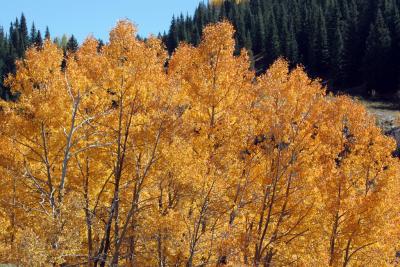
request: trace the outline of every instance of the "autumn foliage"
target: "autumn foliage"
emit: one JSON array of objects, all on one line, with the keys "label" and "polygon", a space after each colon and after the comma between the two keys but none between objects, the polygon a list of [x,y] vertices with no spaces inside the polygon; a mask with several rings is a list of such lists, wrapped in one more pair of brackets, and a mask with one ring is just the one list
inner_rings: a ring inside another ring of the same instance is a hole
[{"label": "autumn foliage", "polygon": [[25,59],[17,63],[17,73],[7,78],[7,84],[20,95],[18,102],[1,102],[0,205],[0,262],[31,266],[332,266],[383,266],[395,264],[399,237],[399,162],[391,156],[395,142],[382,134],[372,118],[360,104],[344,96],[335,97],[327,94],[319,81],[311,80],[300,66],[291,70],[284,59],[277,60],[264,75],[255,77],[246,51],[234,56],[233,28],[227,21],[206,27],[201,44],[197,48],[182,43],[170,59],[160,41],[152,37],[143,42],[136,38],[136,29],[129,21],[122,21],[110,32],[110,42],[101,48],[95,39],[89,37],[77,52],[66,55],[48,40],[42,47],[33,47],[28,51]]}]

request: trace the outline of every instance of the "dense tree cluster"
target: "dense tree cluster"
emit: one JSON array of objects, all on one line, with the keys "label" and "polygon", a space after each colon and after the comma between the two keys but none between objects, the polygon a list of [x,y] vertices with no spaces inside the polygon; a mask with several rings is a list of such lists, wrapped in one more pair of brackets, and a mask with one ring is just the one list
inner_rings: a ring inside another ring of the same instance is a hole
[{"label": "dense tree cluster", "polygon": [[25,16],[22,14],[20,18],[15,20],[15,22],[11,23],[7,34],[3,27],[0,27],[0,90],[2,98],[9,99],[10,95],[8,90],[4,89],[3,84],[3,80],[6,75],[15,71],[15,63],[16,59],[23,57],[26,49],[32,45],[36,45],[41,46],[43,42],[40,30],[36,30],[36,28],[33,22],[29,33]]},{"label": "dense tree cluster", "polygon": [[253,0],[243,1],[228,0],[224,1],[213,1],[209,4],[200,3],[193,16],[183,16],[173,17],[169,32],[162,35],[170,53],[176,48],[179,42],[183,41],[197,45],[200,41],[201,29],[209,23],[229,19],[234,25],[237,31],[235,37],[237,45],[236,50],[237,54],[244,47],[253,52],[253,61],[259,74],[280,56],[284,56],[294,65],[299,63],[303,64],[310,75],[325,78],[334,88],[359,87],[366,93],[375,90],[382,94],[392,94],[399,89],[400,79],[400,17],[399,13],[400,1],[396,0]]},{"label": "dense tree cluster", "polygon": [[[41,32],[36,27],[33,22],[29,30],[27,26],[27,21],[23,13],[20,18],[16,18],[15,22],[11,23],[8,32],[5,31],[3,27],[0,27],[0,98],[11,100],[16,100],[17,95],[10,94],[10,89],[3,85],[3,81],[9,73],[15,73],[15,61],[24,57],[26,50],[32,46],[41,47],[46,39],[51,39],[49,28],[47,26],[43,38]],[[76,39],[73,35],[69,38],[64,34],[61,39],[57,37],[52,41],[64,50],[64,53],[69,50],[76,51],[78,44]]]},{"label": "dense tree cluster", "polygon": [[247,51],[236,54],[233,26],[226,22],[206,26],[197,47],[182,43],[170,59],[160,39],[151,38],[144,41],[136,38],[136,28],[128,21],[121,21],[110,33],[110,42],[103,46],[90,37],[78,48],[65,55],[62,49],[48,39],[41,47],[31,47],[16,65],[16,73],[8,77],[5,84],[21,94],[17,102],[0,101],[0,118],[3,123],[0,132],[0,262],[26,266],[342,266],[388,266],[395,263],[400,239],[399,218],[399,161],[390,154],[395,148],[394,140],[384,135],[362,105],[344,96],[328,96],[318,80],[311,80],[301,67],[290,68],[285,60],[279,59],[264,73],[257,76],[251,68]]}]

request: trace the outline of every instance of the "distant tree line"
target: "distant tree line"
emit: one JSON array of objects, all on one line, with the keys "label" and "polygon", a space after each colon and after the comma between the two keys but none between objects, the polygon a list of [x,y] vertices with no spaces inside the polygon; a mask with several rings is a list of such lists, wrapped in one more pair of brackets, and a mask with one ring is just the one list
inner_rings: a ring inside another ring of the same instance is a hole
[{"label": "distant tree line", "polygon": [[[41,47],[46,39],[51,39],[49,28],[47,26],[43,38],[41,31],[37,29],[33,22],[31,26],[29,30],[28,30],[26,18],[22,13],[20,19],[16,18],[14,22],[10,23],[10,26],[8,32],[0,25],[0,97],[9,100],[15,100],[16,96],[11,94],[9,89],[3,86],[3,82],[6,76],[10,73],[15,73],[15,61],[20,58],[24,57],[26,49],[32,46]],[[78,43],[74,35],[68,37],[64,35],[60,38],[56,37],[52,41],[64,50],[64,53],[69,50],[74,51],[78,48]]]},{"label": "distant tree line", "polygon": [[321,77],[335,88],[347,88],[358,87],[363,89],[362,94],[375,91],[383,95],[390,95],[400,90],[400,0],[253,0],[245,1],[227,0],[216,3],[200,3],[192,16],[182,14],[172,18],[171,26],[168,33],[163,33],[162,38],[171,54],[182,40],[195,45],[200,43],[202,28],[207,24],[227,19],[233,23],[236,29],[236,52],[245,47],[250,51],[256,70],[260,73],[266,69],[276,59],[281,56],[289,60],[292,65],[300,64],[304,65],[308,73],[315,77]]}]

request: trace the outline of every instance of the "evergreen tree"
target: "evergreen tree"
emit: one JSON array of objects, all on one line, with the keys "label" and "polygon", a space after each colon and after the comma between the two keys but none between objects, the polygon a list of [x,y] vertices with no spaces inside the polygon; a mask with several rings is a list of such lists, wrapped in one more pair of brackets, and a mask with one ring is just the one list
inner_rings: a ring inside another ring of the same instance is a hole
[{"label": "evergreen tree", "polygon": [[[203,3],[205,2],[200,2],[199,5],[196,10],[194,16],[194,22],[196,25],[198,30],[199,28],[201,31],[206,24],[207,22],[207,14],[209,10],[207,6]],[[171,28],[173,28],[173,26],[175,25],[171,24]],[[211,9],[210,12],[212,11]]]},{"label": "evergreen tree", "polygon": [[329,66],[330,59],[328,42],[328,38],[325,18],[323,13],[321,9],[318,14],[318,18],[317,22],[318,24],[316,36],[316,42],[315,46],[316,52],[315,50],[316,56],[316,66],[315,66],[319,73],[323,75],[327,74],[327,73]]},{"label": "evergreen tree", "polygon": [[36,42],[37,32],[36,28],[34,23],[32,23],[30,34],[30,44],[34,44]]},{"label": "evergreen tree", "polygon": [[30,46],[29,37],[27,25],[26,19],[23,13],[21,15],[19,29],[20,36],[21,40],[21,44],[24,51],[25,50]]},{"label": "evergreen tree", "polygon": [[372,25],[371,23],[370,31],[366,43],[366,52],[364,62],[365,62],[364,69],[365,78],[368,83],[369,90],[374,90],[379,91],[382,93],[387,93],[390,89],[390,85],[388,79],[388,74],[385,68],[386,64],[389,62],[390,56],[391,41],[390,32],[384,20],[382,13],[380,9],[378,9],[375,21]]},{"label": "evergreen tree", "polygon": [[396,63],[393,68],[396,76],[397,76],[396,81],[395,79],[396,84],[395,86],[398,91],[400,91],[400,63],[399,65],[400,59],[400,14],[399,10],[396,5],[395,8],[395,14],[393,24],[394,22],[393,33],[392,41],[393,51],[393,59]]},{"label": "evergreen tree", "polygon": [[78,44],[77,39],[73,36],[75,35],[71,35],[71,37],[70,37],[66,46],[66,50],[72,52],[76,52],[78,48],[79,45]]},{"label": "evergreen tree", "polygon": [[303,59],[309,73],[316,76],[317,69],[317,65],[318,57],[317,59],[318,47],[318,37],[317,35],[320,30],[320,27],[318,17],[318,10],[313,8],[309,9],[307,17],[305,19],[305,26],[303,30],[304,46],[304,55]]},{"label": "evergreen tree", "polygon": [[[271,64],[281,55],[280,44],[280,40],[277,26],[275,18],[275,17],[272,12],[271,14],[268,18],[267,25],[271,26],[270,27],[265,38],[263,34],[264,39],[263,43],[265,43],[265,48],[261,47],[263,53],[265,50],[265,59],[261,62],[264,62],[264,66],[259,69],[264,69],[270,65]],[[253,45],[255,45],[254,42]]]},{"label": "evergreen tree", "polygon": [[363,46],[362,45],[360,34],[359,23],[359,12],[357,6],[356,0],[351,0],[349,4],[349,13],[343,35],[344,45],[344,66],[345,82],[352,86],[357,85],[360,81],[361,76],[359,72],[362,61],[363,55],[363,49],[359,49]]},{"label": "evergreen tree", "polygon": [[254,18],[255,24],[255,28],[253,32],[253,49],[254,55],[261,55],[263,56],[265,52],[265,42],[266,38],[265,33],[264,18],[262,13],[261,12],[261,7],[256,10],[256,12]]},{"label": "evergreen tree", "polygon": [[192,43],[196,45],[200,43],[201,37],[201,35],[199,29],[198,30],[197,25],[193,25],[193,28],[191,38]]},{"label": "evergreen tree", "polygon": [[40,30],[38,30],[36,35],[35,42],[34,42],[37,47],[42,47],[43,45],[43,41]]},{"label": "evergreen tree", "polygon": [[179,43],[178,29],[177,20],[173,17],[168,35],[167,42],[166,46],[167,46],[169,53],[172,53],[178,45]]},{"label": "evergreen tree", "polygon": [[62,38],[61,39],[61,48],[64,50],[62,51],[66,51],[67,48],[68,38],[66,34],[63,34]]},{"label": "evergreen tree", "polygon": [[294,65],[298,64],[299,62],[298,48],[298,44],[296,38],[294,29],[294,25],[292,23],[288,26],[289,28],[287,34],[287,41],[286,39],[287,45],[287,50],[286,54],[289,61],[290,62]]},{"label": "evergreen tree", "polygon": [[178,31],[178,39],[184,42],[187,42],[188,40],[188,34],[185,21],[183,14],[182,13],[178,19],[178,26],[179,24]]},{"label": "evergreen tree", "polygon": [[252,51],[252,46],[253,48],[252,41],[250,30],[246,30],[246,37],[244,45],[245,48],[248,49],[251,53]]},{"label": "evergreen tree", "polygon": [[22,38],[21,37],[19,20],[17,18],[14,23],[10,25],[10,34],[13,50],[16,54],[17,57],[22,57],[24,53],[25,50]]},{"label": "evergreen tree", "polygon": [[220,7],[219,16],[219,20],[221,21],[227,18],[227,12],[225,8],[225,1],[223,1],[223,3],[218,7]]},{"label": "evergreen tree", "polygon": [[5,58],[7,54],[7,41],[5,33],[3,28],[1,26],[0,28],[0,97],[4,98],[4,91],[3,87],[2,82],[6,73],[6,63]]},{"label": "evergreen tree", "polygon": [[61,41],[59,37],[55,37],[53,40],[53,43],[57,45],[60,49],[61,47]]},{"label": "evergreen tree", "polygon": [[98,43],[97,50],[100,52],[104,45],[105,45],[103,40],[102,39],[98,39]]},{"label": "evergreen tree", "polygon": [[51,38],[50,32],[48,26],[46,26],[45,37],[46,40],[50,40]]},{"label": "evergreen tree", "polygon": [[332,77],[335,84],[342,85],[343,79],[345,75],[344,72],[344,44],[342,34],[339,27],[335,29],[335,33],[333,37],[333,40],[331,52],[331,77]]}]

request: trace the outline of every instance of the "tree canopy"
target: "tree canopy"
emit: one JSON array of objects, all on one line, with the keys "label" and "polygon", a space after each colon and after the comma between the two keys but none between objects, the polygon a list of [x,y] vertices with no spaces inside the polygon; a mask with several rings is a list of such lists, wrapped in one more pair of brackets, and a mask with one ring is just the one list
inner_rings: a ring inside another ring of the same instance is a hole
[{"label": "tree canopy", "polygon": [[181,44],[170,59],[160,39],[138,40],[135,27],[129,21],[123,20],[110,33],[110,42],[101,46],[97,40],[89,38],[79,47],[66,53],[47,38],[41,47],[31,47],[16,65],[16,72],[5,81],[13,92],[21,92],[17,102],[1,101],[0,158],[1,187],[0,196],[0,262],[31,266],[62,266],[75,265],[98,266],[203,266],[211,265],[272,266],[385,266],[395,262],[399,236],[399,161],[390,154],[395,148],[394,140],[383,135],[363,106],[347,97],[327,95],[319,80],[309,78],[302,67],[289,68],[289,63],[281,58],[275,61],[266,72],[255,76],[247,50],[235,51],[234,26],[226,21],[207,26],[198,45]]},{"label": "tree canopy", "polygon": [[[44,37],[42,37],[41,31],[37,29],[33,21],[28,33],[27,21],[25,15],[21,14],[20,18],[11,23],[8,32],[4,30],[4,28],[0,26],[0,98],[10,101],[16,101],[20,92],[11,93],[10,88],[5,85],[4,82],[8,75],[15,73],[16,68],[15,64],[16,60],[24,58],[27,49],[34,46],[37,47],[43,47],[44,40],[51,40],[50,28],[46,27]],[[57,37],[52,41],[65,51],[69,50],[77,50],[78,43],[74,36],[68,38],[65,34],[61,40]]]},{"label": "tree canopy", "polygon": [[399,78],[400,68],[399,61],[400,41],[399,18],[400,1],[396,0],[252,0],[245,1],[226,0],[222,1],[212,1],[208,4],[200,3],[192,16],[176,16],[172,18],[170,30],[164,34],[163,39],[170,53],[174,51],[180,42],[187,42],[195,45],[199,44],[202,28],[208,24],[227,19],[235,26],[236,54],[244,47],[252,52],[252,60],[258,74],[263,73],[278,57],[285,57],[293,67],[300,62],[311,77],[322,77],[334,89],[345,90],[358,87],[363,89],[352,93],[368,94],[372,89],[383,95],[392,95],[398,91],[400,82]]}]

